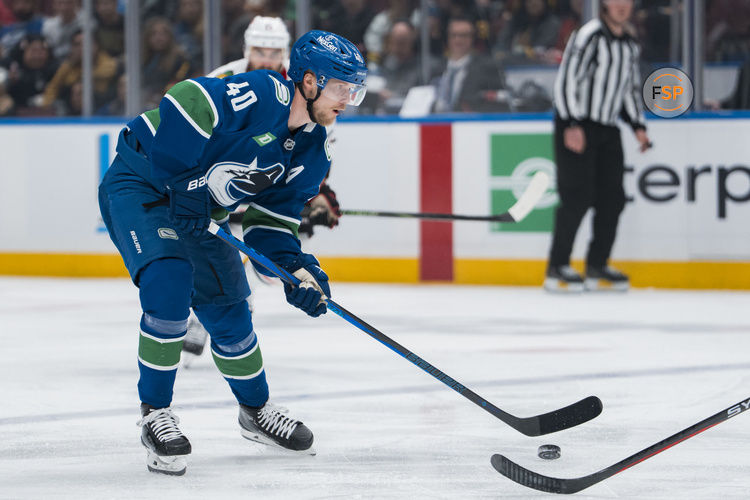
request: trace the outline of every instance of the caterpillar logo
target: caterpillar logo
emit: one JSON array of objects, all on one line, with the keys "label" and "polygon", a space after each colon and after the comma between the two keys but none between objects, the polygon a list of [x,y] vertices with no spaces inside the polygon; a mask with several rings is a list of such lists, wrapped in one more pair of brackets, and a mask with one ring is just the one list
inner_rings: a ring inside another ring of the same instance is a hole
[{"label": "caterpillar logo", "polygon": [[[533,175],[538,171],[546,172],[552,181],[551,186],[555,184],[555,167],[552,146],[552,137],[550,133],[530,133],[526,134],[492,134],[490,138],[490,197],[492,213],[500,214],[514,204],[525,190]],[[494,232],[547,232],[552,230],[555,208],[559,199],[553,187],[550,187],[529,215],[517,224],[505,224],[493,223],[490,228]]]},{"label": "caterpillar logo", "polygon": [[[750,202],[750,167],[742,164],[728,165],[689,165],[683,169],[664,164],[654,164],[642,169],[636,172],[633,167],[626,166],[626,174],[635,176],[635,194],[644,200],[654,203],[667,203],[683,197],[686,203],[698,203],[699,184],[708,183],[713,183],[716,200],[716,216],[719,220],[728,218],[730,202],[736,204]],[[628,196],[628,201],[634,201],[635,196]]]}]

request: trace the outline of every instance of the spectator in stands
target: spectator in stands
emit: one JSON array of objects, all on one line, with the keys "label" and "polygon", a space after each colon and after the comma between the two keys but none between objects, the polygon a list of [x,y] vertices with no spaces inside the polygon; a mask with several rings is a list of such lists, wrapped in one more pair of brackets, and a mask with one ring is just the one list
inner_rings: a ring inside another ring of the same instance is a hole
[{"label": "spectator in stands", "polygon": [[153,17],[165,17],[169,19],[174,19],[176,16],[178,5],[178,0],[139,0],[142,19],[149,19]]},{"label": "spectator in stands", "polygon": [[94,4],[96,25],[94,36],[100,49],[104,51],[112,57],[119,58],[124,55],[124,18],[118,11],[118,5],[117,0],[95,0]]},{"label": "spectator in stands", "polygon": [[127,74],[123,73],[118,77],[116,94],[115,98],[96,110],[94,114],[98,115],[113,116],[125,116],[126,104]]},{"label": "spectator in stands", "polygon": [[706,3],[706,52],[708,61],[742,61],[750,57],[750,2],[746,0],[713,0]]},{"label": "spectator in stands", "polygon": [[13,100],[7,93],[5,85],[7,82],[7,75],[8,71],[0,65],[0,117],[11,116],[14,110],[14,105]]},{"label": "spectator in stands", "polygon": [[244,35],[245,30],[255,16],[245,11],[244,6],[244,0],[222,0],[222,28],[221,32],[222,42],[222,60],[236,60],[243,57]]},{"label": "spectator in stands", "polygon": [[447,58],[445,70],[438,80],[436,91],[436,100],[434,110],[438,112],[448,112],[457,111],[489,112],[508,111],[507,103],[498,101],[498,92],[505,88],[504,77],[500,68],[491,58],[474,53],[473,48],[475,28],[471,20],[463,18],[454,18],[448,23],[447,38]]},{"label": "spectator in stands", "polygon": [[421,62],[416,50],[418,35],[414,27],[406,19],[394,23],[386,39],[384,56],[377,75],[373,75],[373,79],[380,77],[383,87],[365,98],[371,97],[372,101],[370,105],[376,114],[398,114],[406,96],[410,89],[415,86],[428,84],[431,79],[439,74],[439,61],[431,59],[430,64],[431,71],[427,81],[423,80]]},{"label": "spectator in stands", "polygon": [[440,33],[433,33],[434,26],[430,26],[431,38],[431,45],[435,42],[436,54],[442,56],[445,45],[445,34],[448,22],[452,19],[459,17],[471,20],[475,27],[474,50],[479,53],[489,53],[490,18],[504,2],[485,0],[434,0],[431,8],[428,13],[428,22],[436,19]]},{"label": "spectator in stands", "polygon": [[582,25],[584,0],[568,0],[567,8],[562,10],[560,18],[560,27],[555,47],[559,52],[561,58],[570,35]]},{"label": "spectator in stands", "polygon": [[0,26],[4,26],[12,24],[16,22],[16,18],[6,4],[6,0],[0,0]]},{"label": "spectator in stands", "polygon": [[82,29],[82,15],[78,0],[54,0],[53,5],[54,16],[45,18],[42,27],[42,33],[52,50],[54,57],[58,60],[62,60],[67,56],[70,51],[72,38],[74,34]]},{"label": "spectator in stands", "polygon": [[381,59],[384,48],[385,38],[387,34],[396,20],[407,19],[415,26],[419,25],[419,12],[417,0],[388,0],[388,7],[383,11],[375,15],[368,26],[364,36],[364,43],[366,48],[368,61],[368,69],[375,70]]},{"label": "spectator in stands", "polygon": [[189,61],[194,76],[202,75],[203,63],[203,34],[204,30],[203,21],[203,0],[180,0],[178,6],[177,17],[177,21],[174,26],[175,39],[177,43],[182,49]]},{"label": "spectator in stands", "polygon": [[185,79],[190,73],[191,68],[188,60],[181,48],[176,43],[170,21],[162,17],[154,17],[147,22],[144,29],[143,54],[142,61],[143,67],[141,84],[143,95],[143,109],[149,109],[156,108],[163,96],[171,86]]},{"label": "spectator in stands", "polygon": [[666,63],[670,61],[671,29],[671,18],[674,14],[671,8],[672,0],[652,0],[644,3],[634,12],[633,23],[642,48],[641,59],[646,62]]},{"label": "spectator in stands", "polygon": [[[70,88],[77,82],[82,82],[82,57],[83,33],[79,31],[73,36],[70,53],[60,66],[52,79],[45,89],[43,102],[44,106],[56,106],[58,114],[64,115],[67,111],[65,96],[70,95]],[[96,42],[92,40],[93,60],[92,65],[93,81],[94,109],[98,108],[113,98],[114,94],[114,83],[121,69],[117,61],[105,52],[98,49]]]},{"label": "spectator in stands", "polygon": [[41,34],[43,19],[37,12],[36,0],[10,0],[8,5],[17,22],[0,28],[0,59],[7,57],[11,51],[20,41],[26,34]]},{"label": "spectator in stands", "polygon": [[13,100],[15,109],[15,114],[25,116],[36,114],[52,114],[51,109],[44,110],[41,106],[43,99],[43,93],[47,84],[54,76],[56,67],[51,56],[51,51],[45,39],[40,35],[26,35],[12,53],[6,86],[8,94]]},{"label": "spectator in stands", "polygon": [[322,29],[328,31],[334,32],[346,38],[356,45],[365,57],[367,56],[364,40],[365,33],[375,14],[368,2],[364,0],[334,0],[327,9],[323,8],[319,9],[316,14],[316,29]]},{"label": "spectator in stands", "polygon": [[557,42],[559,30],[559,20],[554,14],[550,12],[545,0],[524,0],[523,8],[515,13],[509,25],[505,27],[501,33],[495,46],[495,50],[498,56],[506,65],[519,64],[538,64],[555,63],[554,52],[550,53],[548,49],[553,49]]},{"label": "spectator in stands", "polygon": [[63,116],[81,116],[83,113],[83,85],[81,81],[77,81],[69,87],[65,88],[58,103],[59,107],[58,113]]}]

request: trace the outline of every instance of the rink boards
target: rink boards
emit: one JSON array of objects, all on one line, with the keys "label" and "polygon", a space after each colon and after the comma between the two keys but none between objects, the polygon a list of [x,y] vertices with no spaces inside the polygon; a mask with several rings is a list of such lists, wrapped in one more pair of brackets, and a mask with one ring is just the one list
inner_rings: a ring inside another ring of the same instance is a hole
[{"label": "rink boards", "polygon": [[[631,274],[634,286],[750,289],[750,127],[750,114],[708,115],[672,120],[650,120],[649,133],[655,148],[641,155],[629,130],[623,130],[626,165],[625,187],[628,200],[613,253],[613,262]],[[338,124],[335,131],[334,162],[330,180],[343,209],[484,214],[504,212],[518,198],[532,173],[542,169],[554,175],[550,119],[547,115],[414,120],[348,119]],[[0,137],[5,182],[0,187],[0,274],[71,276],[125,276],[125,270],[102,224],[96,200],[97,183],[112,158],[121,121],[36,121],[1,122]],[[481,222],[427,222],[415,220],[344,216],[335,230],[318,227],[313,238],[304,242],[305,250],[317,254],[335,280],[393,282],[437,281],[463,283],[538,285],[542,280],[557,197],[552,187],[536,208],[522,223],[501,225]],[[577,265],[584,256],[590,233],[590,217],[585,218],[573,249]]]}]

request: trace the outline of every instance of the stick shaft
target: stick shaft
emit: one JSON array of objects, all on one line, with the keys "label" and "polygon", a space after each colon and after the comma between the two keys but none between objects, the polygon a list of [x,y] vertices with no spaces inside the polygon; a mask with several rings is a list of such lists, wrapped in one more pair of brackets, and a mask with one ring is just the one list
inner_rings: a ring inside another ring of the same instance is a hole
[{"label": "stick shaft", "polygon": [[[460,394],[503,421],[517,418],[505,412],[487,401],[434,366],[344,308],[328,297],[326,301],[330,310],[348,322],[380,342],[387,347]],[[300,280],[287,271],[277,265],[269,259],[222,229],[212,221],[209,231],[246,255],[255,262],[284,281],[295,286],[299,285]]]},{"label": "stick shaft", "polygon": [[451,221],[454,220],[494,222],[513,222],[511,216],[507,213],[496,215],[465,215],[445,213],[406,212],[381,211],[346,209],[341,211],[342,215],[365,216],[381,217],[404,218],[412,218],[427,219]]},{"label": "stick shaft", "polygon": [[450,221],[455,220],[497,222],[519,222],[525,218],[544,195],[550,183],[550,178],[546,173],[539,171],[534,174],[525,190],[514,205],[505,213],[494,215],[465,215],[445,213],[405,212],[363,210],[341,210],[342,215],[412,218],[429,219]]},{"label": "stick shaft", "polygon": [[[508,413],[497,407],[428,362],[350,312],[328,297],[326,301],[328,308],[348,322],[353,325],[478,406],[523,434],[530,436],[536,436],[553,432],[578,425],[598,416],[602,409],[601,401],[593,395],[568,406],[537,416],[521,418]],[[247,256],[253,261],[284,281],[296,287],[301,281],[287,271],[279,267],[272,261],[232,235],[224,231],[216,224],[212,222],[209,231]]]}]

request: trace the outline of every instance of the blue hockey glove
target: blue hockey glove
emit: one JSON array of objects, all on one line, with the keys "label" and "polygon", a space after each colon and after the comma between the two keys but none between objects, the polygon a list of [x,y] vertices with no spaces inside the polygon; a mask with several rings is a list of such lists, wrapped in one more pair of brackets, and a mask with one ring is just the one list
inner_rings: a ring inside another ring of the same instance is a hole
[{"label": "blue hockey glove", "polygon": [[284,290],[288,302],[313,317],[317,317],[327,312],[327,307],[324,300],[330,296],[330,289],[328,283],[328,276],[323,272],[314,256],[304,253],[299,255],[292,264],[285,268],[302,282],[296,287],[284,282]]},{"label": "blue hockey glove", "polygon": [[189,233],[198,236],[207,230],[210,222],[210,196],[203,171],[199,167],[181,174],[166,181],[169,204],[169,216],[170,220],[178,231]]}]

